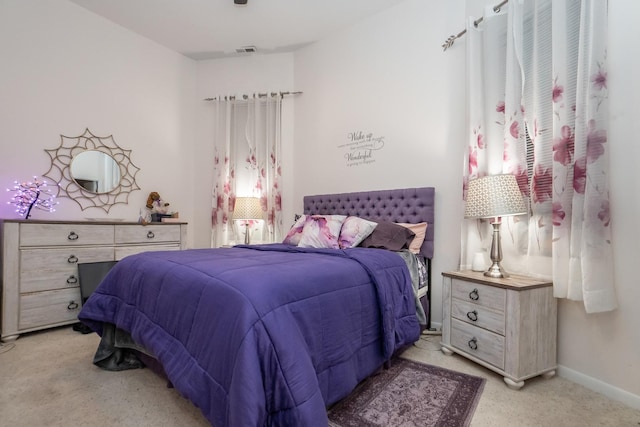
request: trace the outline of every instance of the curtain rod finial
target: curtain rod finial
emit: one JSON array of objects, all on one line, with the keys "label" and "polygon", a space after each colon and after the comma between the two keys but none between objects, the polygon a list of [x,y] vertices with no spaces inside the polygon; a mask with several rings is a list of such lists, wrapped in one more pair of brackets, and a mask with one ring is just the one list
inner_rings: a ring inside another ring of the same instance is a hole
[{"label": "curtain rod finial", "polygon": [[445,51],[453,45],[457,37],[458,36],[453,35],[449,37],[442,46],[443,47],[443,51]]}]

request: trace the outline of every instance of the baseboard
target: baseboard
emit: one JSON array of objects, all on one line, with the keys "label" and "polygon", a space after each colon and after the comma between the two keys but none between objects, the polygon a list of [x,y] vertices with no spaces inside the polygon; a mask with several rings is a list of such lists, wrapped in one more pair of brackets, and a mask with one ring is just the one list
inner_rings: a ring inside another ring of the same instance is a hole
[{"label": "baseboard", "polygon": [[584,374],[566,367],[558,366],[557,373],[560,376],[581,385],[589,389],[604,395],[609,398],[623,403],[635,409],[640,410],[640,396],[636,395]]}]

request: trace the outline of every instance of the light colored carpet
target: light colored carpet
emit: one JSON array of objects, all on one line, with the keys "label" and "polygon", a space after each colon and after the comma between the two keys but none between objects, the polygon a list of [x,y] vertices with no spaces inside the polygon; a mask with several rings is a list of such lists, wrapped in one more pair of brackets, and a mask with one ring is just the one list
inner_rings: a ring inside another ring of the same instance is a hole
[{"label": "light colored carpet", "polygon": [[[0,349],[0,425],[20,427],[85,425],[98,427],[105,426],[205,426],[209,425],[197,409],[174,390],[167,388],[164,381],[148,369],[113,372],[102,371],[91,363],[99,339],[95,334],[83,335],[73,331],[69,326],[25,335]],[[562,378],[555,377],[548,380],[537,378],[528,380],[521,391],[512,391],[505,386],[501,377],[458,356],[446,356],[441,353],[437,344],[439,337],[426,337],[404,353],[402,357],[488,378],[470,426],[595,426],[640,427],[640,411],[627,407]]]}]

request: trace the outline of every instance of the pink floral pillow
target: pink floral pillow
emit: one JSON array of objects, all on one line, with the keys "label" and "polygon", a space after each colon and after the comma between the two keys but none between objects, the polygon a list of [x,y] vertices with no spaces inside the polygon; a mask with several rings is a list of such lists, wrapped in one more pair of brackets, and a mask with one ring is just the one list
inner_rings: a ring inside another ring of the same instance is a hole
[{"label": "pink floral pillow", "polygon": [[361,243],[364,239],[370,235],[377,226],[377,222],[370,221],[354,216],[350,216],[345,219],[339,237],[339,247],[343,249],[355,247]]},{"label": "pink floral pillow", "polygon": [[302,236],[299,242],[298,246],[303,247],[328,248],[339,249],[339,243],[338,241],[341,228],[347,216],[341,215],[312,215],[308,216],[303,228]]},{"label": "pink floral pillow", "polygon": [[282,243],[296,246],[298,245],[302,236],[303,228],[306,221],[307,215],[301,215],[296,221],[291,228],[285,237]]}]

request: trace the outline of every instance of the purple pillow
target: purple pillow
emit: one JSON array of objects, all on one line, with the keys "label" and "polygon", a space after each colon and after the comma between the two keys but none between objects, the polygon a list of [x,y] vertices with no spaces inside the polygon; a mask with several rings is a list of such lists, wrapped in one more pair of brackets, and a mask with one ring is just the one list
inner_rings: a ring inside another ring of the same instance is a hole
[{"label": "purple pillow", "polygon": [[360,243],[359,247],[372,248],[379,248],[394,251],[399,251],[404,249],[408,249],[415,235],[415,233],[408,228],[398,225],[395,223],[387,221],[379,221],[373,232]]}]

